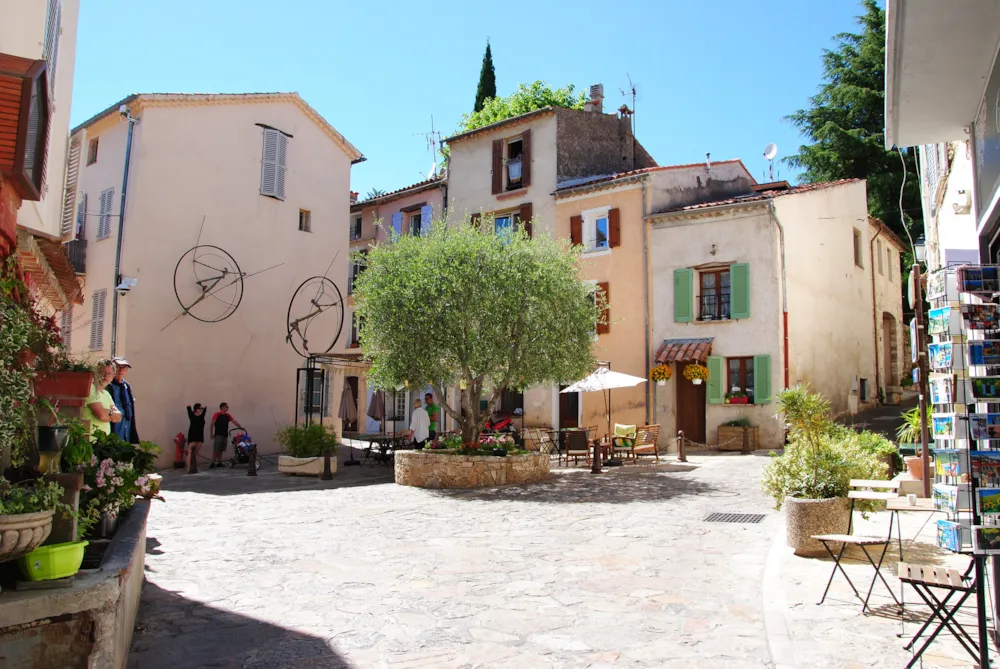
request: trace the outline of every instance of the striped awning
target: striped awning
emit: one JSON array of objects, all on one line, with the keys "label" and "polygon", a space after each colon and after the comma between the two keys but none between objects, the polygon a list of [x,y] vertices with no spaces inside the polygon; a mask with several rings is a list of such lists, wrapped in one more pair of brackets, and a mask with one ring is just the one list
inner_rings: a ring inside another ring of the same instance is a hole
[{"label": "striped awning", "polygon": [[692,339],[666,339],[655,355],[655,363],[660,364],[665,364],[673,362],[705,362],[711,350],[713,338],[696,338]]}]

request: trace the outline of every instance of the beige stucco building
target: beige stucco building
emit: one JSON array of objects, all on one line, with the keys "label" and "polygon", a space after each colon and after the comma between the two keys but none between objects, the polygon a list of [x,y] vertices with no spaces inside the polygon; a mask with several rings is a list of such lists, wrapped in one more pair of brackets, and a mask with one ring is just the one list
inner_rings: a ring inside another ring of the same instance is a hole
[{"label": "beige stucco building", "polygon": [[[234,416],[248,429],[264,454],[278,450],[272,437],[278,427],[295,420],[297,370],[304,361],[286,342],[288,305],[295,290],[306,278],[327,275],[343,290],[348,271],[349,170],[362,154],[295,93],[234,95],[153,94],[129,96],[74,129],[72,139],[82,147],[80,172],[76,182],[74,254],[85,276],[87,305],[72,316],[72,351],[93,356],[125,355],[133,366],[129,379],[135,390],[139,436],[168,447],[176,433],[187,431],[185,405],[201,402],[214,411],[221,401],[228,402]],[[310,398],[333,424],[341,388],[328,373],[320,398]],[[133,134],[124,211],[121,206],[130,125]],[[161,466],[173,461],[172,449],[164,449]],[[121,265],[117,277],[115,270],[120,231]],[[236,264],[245,277],[233,284]],[[128,286],[132,289],[120,295],[115,286]],[[342,348],[350,323],[337,345]]]}]

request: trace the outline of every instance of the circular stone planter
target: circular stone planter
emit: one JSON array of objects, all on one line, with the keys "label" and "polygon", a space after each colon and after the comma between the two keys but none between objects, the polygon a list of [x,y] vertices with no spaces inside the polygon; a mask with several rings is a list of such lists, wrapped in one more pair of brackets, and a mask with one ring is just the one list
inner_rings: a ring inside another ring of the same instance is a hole
[{"label": "circular stone planter", "polygon": [[526,483],[546,479],[550,474],[550,459],[548,454],[509,455],[505,457],[448,455],[424,451],[400,451],[395,454],[395,480],[396,484],[427,488],[473,488],[500,485]]},{"label": "circular stone planter", "polygon": [[54,510],[21,514],[0,515],[0,562],[4,562],[18,558],[34,550],[48,537],[52,529]]},{"label": "circular stone planter", "polygon": [[[323,474],[324,468],[324,457],[297,458],[285,455],[280,455],[278,461],[278,471],[285,474],[294,475],[319,476]],[[332,473],[337,471],[337,459],[335,454],[331,454],[330,460],[331,472]]]},{"label": "circular stone planter", "polygon": [[[804,499],[785,497],[784,504],[786,519],[786,540],[788,545],[793,548],[796,555],[807,557],[820,557],[829,555],[822,543],[811,538],[815,535],[832,534],[845,534],[848,530],[850,507],[848,498],[817,499]],[[839,551],[839,545],[831,545],[831,549]]]}]

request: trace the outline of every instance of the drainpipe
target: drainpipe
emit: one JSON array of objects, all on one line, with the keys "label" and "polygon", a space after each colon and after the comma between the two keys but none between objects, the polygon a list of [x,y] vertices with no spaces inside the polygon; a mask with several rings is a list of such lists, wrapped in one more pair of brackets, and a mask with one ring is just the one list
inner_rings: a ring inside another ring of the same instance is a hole
[{"label": "drainpipe", "polygon": [[875,361],[875,377],[877,390],[881,388],[880,361],[878,339],[878,328],[876,294],[875,265],[874,250],[876,241],[883,231],[883,227],[879,226],[877,234],[870,239],[870,268],[871,274],[872,296],[873,339],[874,343]]},{"label": "drainpipe", "polygon": [[771,216],[777,227],[779,234],[781,273],[782,311],[783,362],[784,382],[784,387],[788,388],[790,383],[789,376],[789,348],[788,317],[786,271],[784,231],[783,227],[777,215],[773,198],[769,200]]},{"label": "drainpipe", "polygon": [[[650,331],[648,254],[649,248],[648,235],[650,222],[646,220],[647,210],[647,180],[643,178],[641,186],[643,233],[643,292],[645,347],[645,375],[648,380],[651,368],[650,351],[651,335]],[[655,397],[655,392],[652,388],[653,384],[646,382],[646,424],[651,425],[651,398]]]},{"label": "drainpipe", "polygon": [[119,293],[117,287],[121,282],[120,270],[123,247],[123,235],[125,219],[127,193],[130,159],[134,126],[139,120],[132,117],[128,109],[124,108],[121,112],[124,120],[129,122],[124,165],[119,219],[118,223],[116,255],[114,273],[110,351],[110,357],[116,357],[117,330]]}]

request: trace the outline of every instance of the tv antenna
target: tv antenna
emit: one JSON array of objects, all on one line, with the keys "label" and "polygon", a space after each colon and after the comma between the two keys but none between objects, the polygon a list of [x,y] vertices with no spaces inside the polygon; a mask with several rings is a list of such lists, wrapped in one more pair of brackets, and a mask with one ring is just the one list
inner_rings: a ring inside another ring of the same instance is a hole
[{"label": "tv antenna", "polygon": [[431,168],[426,176],[420,174],[426,180],[430,179],[436,174],[439,145],[441,141],[441,132],[435,130],[433,115],[431,115],[431,128],[430,132],[414,134],[417,136],[424,136],[428,150],[431,154],[432,158],[432,164]]},{"label": "tv antenna", "polygon": [[777,145],[773,143],[769,143],[765,148],[763,156],[769,161],[769,181],[774,182],[774,159],[778,153],[778,149]]},{"label": "tv antenna", "polygon": [[636,84],[631,79],[629,73],[626,73],[629,84],[629,90],[619,89],[623,97],[631,96],[632,103],[631,107],[632,121],[632,128],[633,138],[635,135],[635,128],[636,124],[635,117],[635,111],[637,91]]}]

